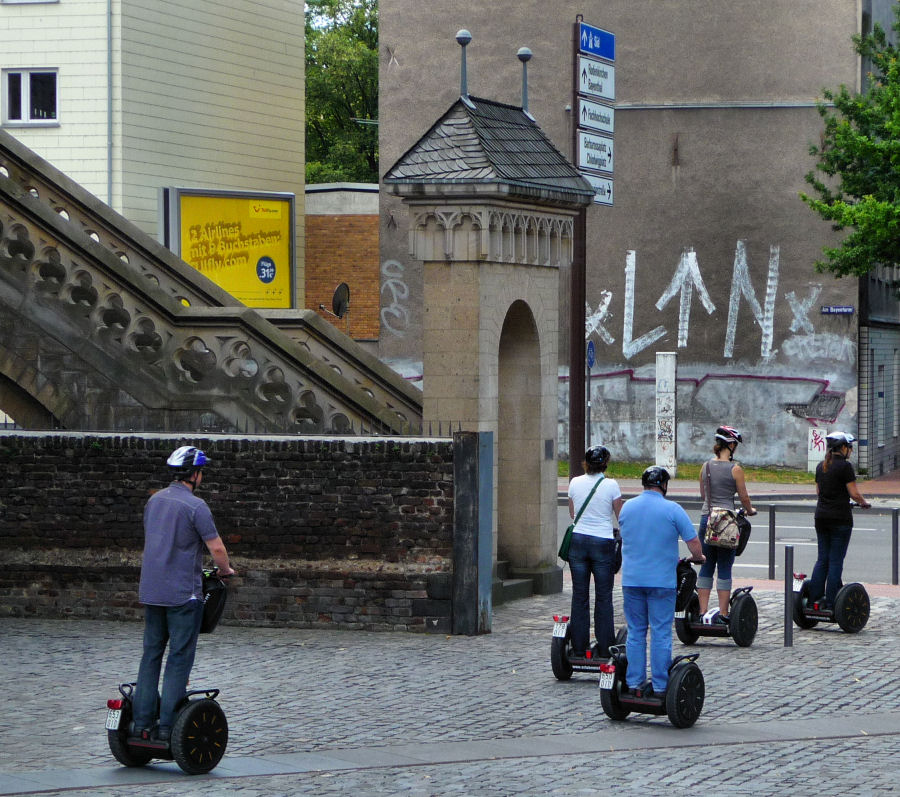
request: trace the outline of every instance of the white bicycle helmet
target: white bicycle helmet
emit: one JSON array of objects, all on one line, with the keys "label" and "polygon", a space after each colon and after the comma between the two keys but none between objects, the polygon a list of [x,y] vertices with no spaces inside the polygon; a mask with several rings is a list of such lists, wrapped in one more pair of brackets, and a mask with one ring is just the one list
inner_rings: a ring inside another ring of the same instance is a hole
[{"label": "white bicycle helmet", "polygon": [[167,465],[175,470],[189,472],[201,468],[210,461],[203,451],[193,446],[182,446],[177,449],[171,454],[167,460]]},{"label": "white bicycle helmet", "polygon": [[852,448],[855,438],[852,434],[840,431],[836,431],[828,434],[825,439],[827,448],[830,450],[838,449],[845,445]]},{"label": "white bicycle helmet", "polygon": [[716,428],[715,439],[727,444],[734,443],[742,443],[742,434],[735,428],[727,425],[723,425]]}]

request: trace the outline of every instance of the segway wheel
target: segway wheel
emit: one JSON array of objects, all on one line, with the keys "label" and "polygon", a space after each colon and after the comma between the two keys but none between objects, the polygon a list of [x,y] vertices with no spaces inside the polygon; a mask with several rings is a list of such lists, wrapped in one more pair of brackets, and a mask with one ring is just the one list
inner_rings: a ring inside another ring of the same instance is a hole
[{"label": "segway wheel", "polygon": [[699,637],[699,634],[690,627],[690,623],[699,616],[700,612],[699,605],[699,598],[695,592],[691,597],[688,603],[684,618],[677,618],[675,621],[675,628],[677,636],[682,643],[688,645],[693,645]]},{"label": "segway wheel", "polygon": [[188,701],[177,716],[171,733],[171,747],[173,758],[181,769],[188,774],[203,774],[212,770],[219,762],[224,754],[228,739],[228,726],[224,712],[216,701],[208,698]]},{"label": "segway wheel", "polygon": [[124,703],[119,728],[115,730],[107,730],[108,745],[113,756],[119,763],[127,767],[139,767],[147,765],[153,757],[152,752],[129,747],[126,742],[128,731],[132,718],[130,703]]},{"label": "segway wheel", "polygon": [[600,698],[601,706],[605,714],[611,719],[615,721],[622,721],[626,719],[631,712],[623,706],[619,699],[619,694],[627,665],[622,657],[616,660],[616,671],[614,678],[612,689],[600,689]]},{"label": "segway wheel", "polygon": [[835,619],[842,630],[847,633],[857,633],[865,627],[870,615],[870,603],[868,594],[861,583],[852,583],[843,586],[836,596],[835,605]]},{"label": "segway wheel", "polygon": [[758,610],[755,600],[748,593],[741,593],[733,600],[730,611],[730,633],[736,645],[740,647],[748,647],[752,644],[758,629]]},{"label": "segway wheel", "polygon": [[705,696],[705,682],[700,668],[693,662],[687,662],[675,667],[670,674],[666,692],[666,712],[671,724],[678,728],[684,728],[691,727],[697,720],[702,710]]},{"label": "segway wheel", "polygon": [[553,673],[558,680],[565,681],[571,678],[573,671],[567,652],[570,636],[568,628],[565,638],[559,637],[553,637],[551,644],[551,665]]},{"label": "segway wheel", "polygon": [[793,593],[794,598],[793,613],[793,620],[796,625],[803,629],[809,629],[814,627],[818,624],[818,620],[809,618],[804,614],[803,609],[808,600],[809,590],[809,580],[804,580],[799,591]]}]

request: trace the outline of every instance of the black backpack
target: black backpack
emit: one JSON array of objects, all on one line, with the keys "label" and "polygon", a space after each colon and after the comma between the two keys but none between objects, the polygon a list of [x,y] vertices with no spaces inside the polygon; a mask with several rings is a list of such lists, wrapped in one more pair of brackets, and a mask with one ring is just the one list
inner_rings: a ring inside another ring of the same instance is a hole
[{"label": "black backpack", "polygon": [[675,612],[684,611],[687,607],[690,600],[695,590],[697,581],[697,574],[695,570],[687,560],[681,559],[678,563],[676,570],[676,590]]},{"label": "black backpack", "polygon": [[227,588],[222,578],[218,576],[218,572],[203,570],[203,577],[204,609],[199,633],[211,633],[216,627],[222,615],[226,604]]}]

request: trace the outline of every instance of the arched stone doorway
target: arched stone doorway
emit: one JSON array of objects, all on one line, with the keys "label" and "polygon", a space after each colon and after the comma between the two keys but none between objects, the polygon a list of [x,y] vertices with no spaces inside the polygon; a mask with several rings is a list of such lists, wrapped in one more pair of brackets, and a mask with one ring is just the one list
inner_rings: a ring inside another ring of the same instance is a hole
[{"label": "arched stone doorway", "polygon": [[518,300],[510,306],[503,323],[499,343],[498,370],[497,508],[497,559],[508,561],[516,568],[531,567],[538,565],[541,533],[541,405],[542,393],[539,334],[532,311],[525,302]]}]

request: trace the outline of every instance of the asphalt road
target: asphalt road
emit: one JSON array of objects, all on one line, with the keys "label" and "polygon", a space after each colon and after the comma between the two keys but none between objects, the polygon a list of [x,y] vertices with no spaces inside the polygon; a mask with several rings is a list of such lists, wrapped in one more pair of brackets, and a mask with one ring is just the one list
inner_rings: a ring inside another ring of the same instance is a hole
[{"label": "asphalt road", "polygon": [[[854,530],[844,567],[844,583],[855,580],[865,583],[892,583],[892,519],[890,514],[855,510]],[[792,545],[794,550],[794,570],[810,575],[817,556],[816,536],[813,523],[813,505],[799,509],[776,507],[775,561],[775,579],[781,580],[784,574],[785,546]],[[753,531],[746,550],[735,562],[733,573],[735,578],[769,579],[769,523],[768,510],[764,509],[752,519]],[[567,507],[558,507],[558,528],[560,540],[567,526],[571,523]],[[688,513],[695,525],[699,528],[700,511],[688,509]]]}]

